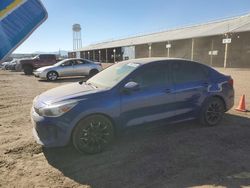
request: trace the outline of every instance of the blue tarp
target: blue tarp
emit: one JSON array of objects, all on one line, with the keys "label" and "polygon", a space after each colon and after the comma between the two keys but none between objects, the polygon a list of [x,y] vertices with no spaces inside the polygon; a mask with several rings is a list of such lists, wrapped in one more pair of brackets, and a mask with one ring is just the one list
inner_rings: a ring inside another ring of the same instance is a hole
[{"label": "blue tarp", "polygon": [[47,19],[47,13],[40,0],[2,0],[0,3],[0,61],[4,59],[4,58],[18,47],[37,27]]}]

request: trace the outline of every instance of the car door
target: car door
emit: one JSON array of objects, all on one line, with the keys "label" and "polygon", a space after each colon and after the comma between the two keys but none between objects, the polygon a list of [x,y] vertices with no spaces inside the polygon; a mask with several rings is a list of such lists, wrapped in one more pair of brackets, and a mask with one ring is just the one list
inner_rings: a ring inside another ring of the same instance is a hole
[{"label": "car door", "polygon": [[88,75],[89,70],[88,66],[88,62],[84,60],[74,60],[74,74],[77,76],[81,76]]},{"label": "car door", "polygon": [[61,64],[60,67],[60,76],[64,77],[69,76],[73,76],[73,70],[74,72],[73,68],[73,64],[72,60],[68,60],[70,61],[67,61]]},{"label": "car door", "polygon": [[207,88],[210,82],[206,71],[203,67],[203,65],[190,61],[179,60],[177,61],[171,61],[171,69],[172,77],[174,84],[174,89],[176,104],[176,120],[191,119],[197,117],[199,110],[200,106],[207,94]]},{"label": "car door", "polygon": [[144,65],[136,71],[128,78],[126,82],[132,81],[139,83],[139,89],[135,91],[128,93],[121,92],[121,115],[124,126],[131,126],[144,123],[151,122],[157,120],[170,118],[174,113],[174,108],[173,104],[174,100],[173,87],[170,76],[169,71],[169,66],[167,62],[156,62],[148,65]]}]

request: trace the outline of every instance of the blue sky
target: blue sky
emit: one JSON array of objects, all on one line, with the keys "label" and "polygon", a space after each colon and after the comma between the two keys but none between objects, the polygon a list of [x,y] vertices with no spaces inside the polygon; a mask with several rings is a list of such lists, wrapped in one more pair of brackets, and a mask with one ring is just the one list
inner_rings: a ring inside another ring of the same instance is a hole
[{"label": "blue sky", "polygon": [[45,23],[38,28],[15,52],[18,53],[28,53],[37,51],[50,52],[60,50],[72,50],[72,25],[78,22],[82,27],[82,32],[83,46],[93,43],[135,35],[163,30],[215,20],[250,13],[250,0],[211,0],[207,1],[199,0],[125,0],[50,0],[42,0],[48,12],[49,16]]}]

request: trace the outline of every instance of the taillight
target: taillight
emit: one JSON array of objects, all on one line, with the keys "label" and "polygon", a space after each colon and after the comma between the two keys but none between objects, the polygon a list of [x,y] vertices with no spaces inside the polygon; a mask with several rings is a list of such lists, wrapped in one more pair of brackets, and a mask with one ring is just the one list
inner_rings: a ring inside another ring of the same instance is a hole
[{"label": "taillight", "polygon": [[234,81],[231,77],[228,82],[233,88],[234,82]]}]

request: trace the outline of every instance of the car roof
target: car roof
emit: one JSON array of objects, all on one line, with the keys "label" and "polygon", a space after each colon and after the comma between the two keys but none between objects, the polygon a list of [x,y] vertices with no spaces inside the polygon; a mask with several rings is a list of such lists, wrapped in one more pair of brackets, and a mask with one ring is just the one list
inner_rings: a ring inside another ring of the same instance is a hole
[{"label": "car roof", "polygon": [[84,60],[92,62],[92,60],[85,59],[81,58],[68,58],[64,60],[70,61],[68,60]]},{"label": "car roof", "polygon": [[144,64],[160,61],[171,61],[175,60],[173,61],[177,60],[188,61],[194,62],[193,61],[185,59],[179,58],[172,58],[158,57],[154,57],[152,58],[144,58],[134,59],[123,61],[123,63],[133,63]]}]

